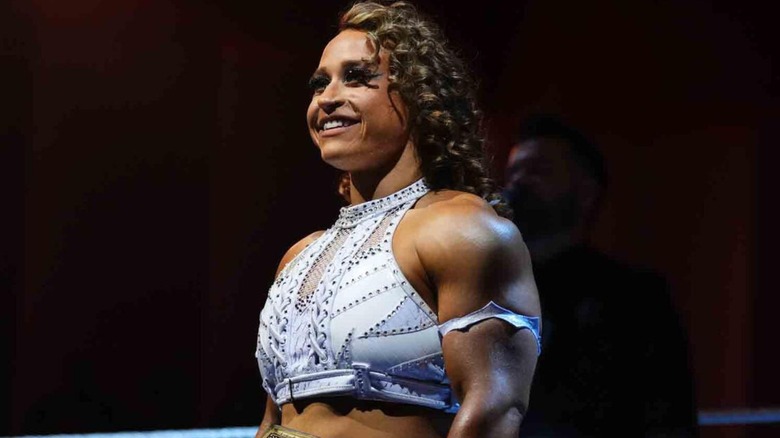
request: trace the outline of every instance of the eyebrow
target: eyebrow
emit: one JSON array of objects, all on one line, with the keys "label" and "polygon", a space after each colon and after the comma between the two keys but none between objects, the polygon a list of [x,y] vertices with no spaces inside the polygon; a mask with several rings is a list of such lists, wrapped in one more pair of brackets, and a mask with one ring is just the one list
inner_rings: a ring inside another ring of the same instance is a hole
[{"label": "eyebrow", "polygon": [[[342,71],[350,67],[363,66],[367,66],[378,65],[378,63],[374,62],[367,58],[363,58],[356,60],[346,60],[341,63],[341,69]],[[311,79],[323,76],[329,76],[325,67],[320,67],[312,74]]]}]

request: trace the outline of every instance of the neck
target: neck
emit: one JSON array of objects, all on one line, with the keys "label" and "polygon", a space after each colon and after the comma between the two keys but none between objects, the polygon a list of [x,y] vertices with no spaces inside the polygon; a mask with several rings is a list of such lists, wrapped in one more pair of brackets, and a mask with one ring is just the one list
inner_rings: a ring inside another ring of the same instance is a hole
[{"label": "neck", "polygon": [[413,183],[422,177],[418,160],[412,143],[409,143],[398,161],[394,163],[392,168],[386,171],[371,170],[367,171],[350,171],[350,203],[354,205],[385,197]]},{"label": "neck", "polygon": [[355,172],[350,173],[350,203],[354,205],[385,197],[402,189],[410,185],[422,177],[419,171],[415,169],[415,171],[400,175],[396,174],[382,177],[378,177],[366,175]]}]

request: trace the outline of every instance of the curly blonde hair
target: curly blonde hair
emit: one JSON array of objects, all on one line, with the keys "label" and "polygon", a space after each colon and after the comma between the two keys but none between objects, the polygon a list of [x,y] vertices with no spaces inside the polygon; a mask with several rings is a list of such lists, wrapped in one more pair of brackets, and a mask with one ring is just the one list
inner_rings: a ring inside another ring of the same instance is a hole
[{"label": "curly blonde hair", "polygon": [[486,199],[500,216],[511,217],[511,211],[497,191],[494,180],[490,177],[484,150],[484,137],[481,131],[482,115],[476,104],[476,84],[462,60],[449,45],[438,26],[420,14],[413,5],[400,1],[389,5],[368,1],[354,4],[340,17],[339,30],[353,29],[365,32],[375,47],[374,57],[378,60],[380,49],[386,49],[389,62],[389,91],[397,91],[410,111],[413,137],[425,181],[433,190],[452,189],[472,193]]}]

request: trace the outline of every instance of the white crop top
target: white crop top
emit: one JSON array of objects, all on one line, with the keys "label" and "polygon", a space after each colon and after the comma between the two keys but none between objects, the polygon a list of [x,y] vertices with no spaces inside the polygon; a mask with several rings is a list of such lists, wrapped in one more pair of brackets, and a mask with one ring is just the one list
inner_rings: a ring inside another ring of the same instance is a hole
[{"label": "white crop top", "polygon": [[422,179],[387,197],[341,209],[337,222],[286,265],[269,290],[266,303],[261,313],[256,354],[262,377],[263,387],[278,405],[302,398],[337,396],[412,404],[455,412],[459,406],[452,394],[445,370],[440,338],[449,330],[461,329],[487,318],[499,317],[520,328],[528,328],[539,339],[539,319],[518,315],[491,302],[479,311],[450,321],[439,327],[437,317],[404,277],[392,253],[392,236],[402,217],[428,189]]}]

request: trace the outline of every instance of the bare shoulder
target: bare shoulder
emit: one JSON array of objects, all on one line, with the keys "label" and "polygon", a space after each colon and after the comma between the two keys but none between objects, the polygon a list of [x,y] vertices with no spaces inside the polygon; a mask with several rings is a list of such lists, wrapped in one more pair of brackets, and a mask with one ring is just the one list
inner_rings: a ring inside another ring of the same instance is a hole
[{"label": "bare shoulder", "polygon": [[278,276],[279,274],[289,262],[293,260],[297,255],[318,238],[324,233],[324,230],[320,230],[312,233],[297,242],[289,248],[282,258],[277,269],[275,276]]},{"label": "bare shoulder", "polygon": [[444,321],[478,309],[491,300],[525,314],[536,315],[539,311],[537,293],[531,268],[530,256],[518,230],[510,220],[500,217],[486,201],[475,195],[454,191],[442,191],[432,196],[419,208],[415,217],[415,245],[420,260],[426,272],[436,286],[439,305],[439,320]]},{"label": "bare shoulder", "polygon": [[522,249],[526,248],[518,230],[511,221],[498,215],[486,201],[477,195],[457,191],[446,190],[433,194],[421,207],[415,224],[418,232],[418,249],[430,255],[445,256],[455,250],[463,250],[492,253],[496,251]]}]

